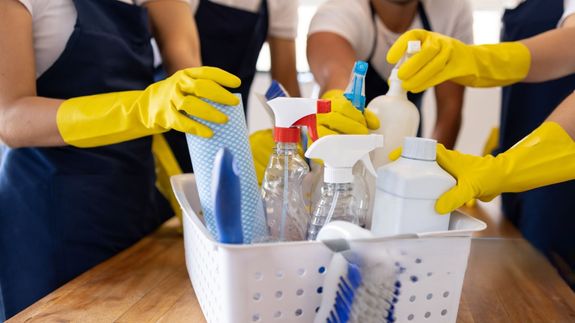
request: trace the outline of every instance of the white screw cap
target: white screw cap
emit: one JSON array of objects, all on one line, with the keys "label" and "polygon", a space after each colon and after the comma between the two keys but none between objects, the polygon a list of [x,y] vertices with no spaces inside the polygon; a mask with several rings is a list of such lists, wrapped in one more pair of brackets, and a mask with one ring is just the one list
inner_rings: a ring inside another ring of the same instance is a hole
[{"label": "white screw cap", "polygon": [[436,147],[437,141],[432,139],[413,137],[404,137],[404,144],[402,150],[402,157],[411,159],[431,161],[436,161]]}]

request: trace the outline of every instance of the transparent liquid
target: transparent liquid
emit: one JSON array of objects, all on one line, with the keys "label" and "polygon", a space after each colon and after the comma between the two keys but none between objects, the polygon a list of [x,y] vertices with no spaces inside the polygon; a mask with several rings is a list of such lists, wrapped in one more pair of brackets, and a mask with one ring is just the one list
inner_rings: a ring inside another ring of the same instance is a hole
[{"label": "transparent liquid", "polygon": [[340,184],[330,183],[324,183],[321,190],[322,192],[321,197],[313,213],[307,234],[307,240],[315,240],[319,232],[324,225],[335,220],[340,220],[350,222],[359,225],[359,211],[357,200],[353,194],[353,184],[349,183]]}]

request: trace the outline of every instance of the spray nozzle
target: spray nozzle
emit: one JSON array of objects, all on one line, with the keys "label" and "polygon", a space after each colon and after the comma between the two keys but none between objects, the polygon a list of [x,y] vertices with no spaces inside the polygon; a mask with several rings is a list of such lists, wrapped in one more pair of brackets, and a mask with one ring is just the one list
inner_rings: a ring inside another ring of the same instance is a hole
[{"label": "spray nozzle", "polygon": [[356,108],[363,113],[365,108],[365,79],[369,64],[363,61],[356,61],[352,72],[350,77],[350,81],[344,94],[344,95],[352,104]]},{"label": "spray nozzle", "polygon": [[421,42],[418,40],[414,41],[409,41],[407,46],[407,50],[403,57],[400,60],[394,67],[391,73],[390,78],[391,81],[395,81],[395,80],[399,81],[398,75],[398,71],[402,64],[408,59],[417,53],[420,52],[421,48]]},{"label": "spray nozzle", "polygon": [[369,152],[377,148],[383,147],[384,139],[382,135],[335,135],[323,137],[313,143],[308,149],[304,155],[308,158],[315,158],[323,160],[325,166],[324,173],[324,181],[328,183],[349,183],[353,182],[353,175],[352,171],[353,167],[357,161],[362,161],[369,172],[376,176],[376,173],[369,157]]},{"label": "spray nozzle", "polygon": [[276,142],[298,142],[300,138],[299,126],[307,126],[311,137],[314,141],[318,139],[317,126],[317,120],[316,115],[319,113],[329,113],[331,110],[331,101],[327,100],[310,99],[306,98],[299,98],[279,97],[267,102],[274,114],[275,118],[274,138]]}]

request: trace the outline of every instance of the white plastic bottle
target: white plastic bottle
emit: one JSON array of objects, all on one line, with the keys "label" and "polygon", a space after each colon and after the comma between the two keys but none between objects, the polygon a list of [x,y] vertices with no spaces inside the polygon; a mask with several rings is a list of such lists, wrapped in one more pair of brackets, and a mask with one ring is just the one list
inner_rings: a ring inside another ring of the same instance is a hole
[{"label": "white plastic bottle", "polygon": [[359,225],[361,215],[357,197],[353,194],[354,184],[353,168],[357,161],[362,161],[366,169],[375,176],[375,171],[369,157],[369,152],[383,145],[383,137],[379,135],[334,135],[321,138],[313,143],[306,152],[306,157],[324,160],[324,184],[321,191],[321,197],[313,213],[307,234],[307,240],[315,240],[319,232],[324,225],[335,220],[340,220]]},{"label": "white plastic bottle", "polygon": [[387,236],[406,233],[415,233],[439,231],[445,231],[449,229],[450,214],[440,215],[435,210],[435,202],[441,195],[456,184],[456,180],[436,163],[436,141],[431,139],[407,137],[404,141],[401,157],[397,160],[377,169],[377,185],[371,231],[377,236]]},{"label": "white plastic bottle", "polygon": [[298,98],[279,97],[267,102],[273,112],[275,117],[274,138],[276,145],[265,172],[261,190],[269,233],[268,241],[296,241],[305,239],[310,216],[302,189],[303,178],[310,172],[307,164],[298,152],[297,145],[300,139],[300,126],[307,126],[313,139],[317,141],[316,118],[316,113],[326,113],[330,111],[330,101]]},{"label": "white plastic bottle", "polygon": [[374,166],[377,168],[389,162],[388,154],[392,151],[402,145],[403,138],[416,136],[420,120],[419,112],[416,106],[408,100],[407,93],[401,86],[401,81],[397,75],[399,67],[405,59],[420,51],[420,41],[410,41],[408,44],[407,56],[398,63],[392,71],[389,79],[390,85],[388,92],[384,95],[375,98],[369,102],[368,107],[371,111],[375,113],[381,122],[381,127],[371,133],[384,135],[385,140],[384,149],[373,151],[371,155]]}]

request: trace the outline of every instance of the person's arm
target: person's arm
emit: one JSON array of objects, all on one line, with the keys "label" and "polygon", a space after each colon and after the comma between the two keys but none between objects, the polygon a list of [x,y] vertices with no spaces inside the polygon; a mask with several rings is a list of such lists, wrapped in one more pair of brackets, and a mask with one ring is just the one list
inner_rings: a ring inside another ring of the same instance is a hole
[{"label": "person's arm", "polygon": [[432,137],[449,149],[453,148],[457,139],[461,124],[462,111],[464,94],[465,87],[452,82],[446,82],[436,86],[435,89],[437,112],[436,122]]},{"label": "person's arm", "polygon": [[524,82],[541,82],[558,78],[575,73],[575,38],[575,27],[573,21],[573,17],[569,17],[563,28],[556,29],[521,41],[529,50],[531,54],[531,66]]},{"label": "person's arm", "polygon": [[32,29],[32,17],[25,7],[15,0],[0,1],[0,36],[0,48],[9,50],[0,50],[0,141],[11,147],[38,146],[59,146],[65,144],[58,130],[56,116],[58,108],[63,101],[54,99],[36,97],[35,68]]},{"label": "person's arm", "polygon": [[557,107],[548,118],[547,121],[557,122],[569,135],[575,141],[575,91]]},{"label": "person's arm", "polygon": [[295,39],[285,39],[269,36],[267,40],[269,45],[271,60],[271,73],[272,77],[283,85],[291,96],[298,97],[300,96],[300,91],[297,76]]},{"label": "person's arm", "polygon": [[349,81],[350,73],[352,71],[356,58],[355,52],[350,43],[344,38],[332,32],[319,32],[309,35],[307,42],[307,56],[310,67],[316,81],[320,86],[320,94],[332,89],[338,89],[345,90]]},{"label": "person's arm", "polygon": [[194,18],[190,8],[189,3],[179,0],[156,0],[147,2],[144,5],[148,10],[153,34],[158,44],[166,71],[170,75],[184,68],[201,66],[201,59],[199,38]]}]

